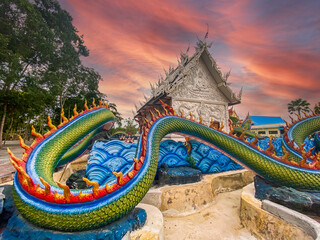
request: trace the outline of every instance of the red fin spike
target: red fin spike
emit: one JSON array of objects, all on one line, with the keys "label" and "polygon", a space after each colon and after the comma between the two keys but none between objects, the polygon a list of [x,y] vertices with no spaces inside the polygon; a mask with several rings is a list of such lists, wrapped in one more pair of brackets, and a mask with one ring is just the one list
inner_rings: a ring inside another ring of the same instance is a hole
[{"label": "red fin spike", "polygon": [[239,138],[239,140],[244,141],[245,139],[244,140],[245,133],[245,129],[242,129],[242,132]]},{"label": "red fin spike", "polygon": [[315,146],[311,148],[308,150],[307,156],[310,157],[311,157],[312,153],[312,151],[317,147]]},{"label": "red fin spike", "polygon": [[80,202],[81,202],[84,197],[85,199],[85,195],[87,194],[82,193],[82,188],[78,194],[78,198]]},{"label": "red fin spike", "polygon": [[230,130],[229,135],[233,135],[234,130],[232,126],[230,126]]},{"label": "red fin spike", "polygon": [[221,122],[221,125],[218,130],[221,131],[223,130],[224,126],[223,122]]},{"label": "red fin spike", "polygon": [[71,194],[70,189],[68,186],[59,182],[56,182],[58,186],[64,190],[64,191],[63,195],[66,202],[69,203],[70,201]]},{"label": "red fin spike", "polygon": [[172,115],[175,116],[176,114],[174,108],[169,106],[170,105],[166,105],[166,106],[169,110]]},{"label": "red fin spike", "polygon": [[147,118],[145,118],[146,126],[148,128],[152,127],[151,126],[151,125]]},{"label": "red fin spike", "polygon": [[168,104],[167,107],[168,107],[170,112],[171,112],[173,116],[176,116],[176,113],[173,107],[170,107]]},{"label": "red fin spike", "polygon": [[160,100],[161,104],[161,108],[162,107],[164,111],[166,116],[169,115],[169,114],[163,102]]},{"label": "red fin spike", "polygon": [[272,137],[273,136],[270,136],[269,141],[269,146],[265,151],[265,152],[270,153],[272,153],[274,149],[274,147],[272,143],[272,139],[271,141]]},{"label": "red fin spike", "polygon": [[43,136],[39,133],[36,132],[34,126],[31,126],[32,129],[31,132],[32,135],[38,138],[43,138]]},{"label": "red fin spike", "polygon": [[90,180],[84,177],[82,178],[84,182],[85,181],[87,185],[93,186],[92,190],[93,192],[93,196],[96,197],[99,195],[99,183],[94,181],[90,181]]},{"label": "red fin spike", "polygon": [[190,117],[190,120],[193,121],[194,119],[194,118],[191,112],[189,113]]},{"label": "red fin spike", "polygon": [[166,110],[165,108],[167,108],[171,114],[171,115],[175,115],[175,113],[174,109],[167,104],[165,103],[161,100],[159,100],[162,106],[165,110],[168,116],[169,115],[170,115]]},{"label": "red fin spike", "polygon": [[135,158],[133,158],[134,164],[134,168],[137,172],[140,168],[139,163],[139,159]]},{"label": "red fin spike", "polygon": [[316,162],[311,162],[313,163],[309,163],[308,166],[311,170],[312,169],[316,170],[317,169],[316,166]]},{"label": "red fin spike", "polygon": [[51,130],[55,130],[56,128],[56,126],[52,124],[52,121],[50,116],[48,116],[48,125]]},{"label": "red fin spike", "polygon": [[63,124],[64,123],[68,122],[68,120],[64,115],[64,110],[62,107],[61,112],[61,114],[60,115],[62,119]]},{"label": "red fin spike", "polygon": [[303,157],[301,161],[299,163],[300,168],[301,167],[305,167],[307,159],[305,152],[304,154],[303,152],[302,157]]},{"label": "red fin spike", "polygon": [[22,182],[26,182],[27,184],[27,186],[29,190],[34,187],[34,184],[30,176],[24,171],[22,167],[17,165],[11,158],[10,161],[13,166],[14,166],[19,173],[22,178]]},{"label": "red fin spike", "polygon": [[158,114],[158,118],[160,118],[162,116],[159,110],[153,107],[151,108]]},{"label": "red fin spike", "polygon": [[284,155],[283,153],[282,160],[287,161],[288,161],[289,157],[289,153],[290,152],[286,151],[285,147],[282,148]]},{"label": "red fin spike", "polygon": [[73,109],[74,118],[75,117],[79,115],[79,113],[77,111],[77,106],[76,103]]},{"label": "red fin spike", "polygon": [[312,111],[311,117],[312,116],[316,116],[317,114],[314,108]]},{"label": "red fin spike", "polygon": [[229,126],[230,132],[229,130],[229,135],[232,135],[234,130],[233,127],[233,123],[231,119],[228,119]]},{"label": "red fin spike", "polygon": [[299,167],[299,164],[292,159],[290,160],[289,161],[289,162],[291,165]]},{"label": "red fin spike", "polygon": [[199,115],[199,123],[202,124],[203,122],[203,120],[200,114]]},{"label": "red fin spike", "polygon": [[95,102],[95,98],[93,98],[92,102],[93,108],[96,108]]},{"label": "red fin spike", "polygon": [[20,141],[20,145],[23,149],[28,150],[30,147],[25,144],[24,141],[20,135],[18,135]]},{"label": "red fin spike", "polygon": [[169,113],[166,108],[165,106],[162,106],[165,112],[165,115],[168,116],[169,114]]},{"label": "red fin spike", "polygon": [[87,104],[87,100],[85,98],[85,104],[84,105],[85,111],[89,110]]},{"label": "red fin spike", "polygon": [[37,183],[35,187],[35,192],[36,196],[37,196],[42,199],[44,194],[44,189],[42,189],[39,185],[39,183]]},{"label": "red fin spike", "polygon": [[301,145],[299,148],[299,152],[303,152],[304,151],[304,147],[306,144],[306,142],[302,144]]},{"label": "red fin spike", "polygon": [[209,127],[213,129],[215,129],[214,120],[211,118]]},{"label": "red fin spike", "polygon": [[257,136],[259,135],[255,134],[255,139],[249,144],[252,146],[256,147],[258,142],[258,137]]},{"label": "red fin spike", "polygon": [[294,139],[292,139],[292,140],[288,142],[288,145],[292,148],[294,148]]},{"label": "red fin spike", "polygon": [[302,120],[301,116],[299,115],[301,114],[295,114],[300,122],[300,120]]},{"label": "red fin spike", "polygon": [[123,178],[123,173],[121,172],[113,172],[113,173],[117,178],[117,182],[121,187],[124,183]]},{"label": "red fin spike", "polygon": [[285,120],[284,120],[287,128],[288,127],[289,128],[290,127],[289,123]]},{"label": "red fin spike", "polygon": [[165,105],[165,104],[160,98],[159,100],[161,104],[161,105]]},{"label": "red fin spike", "polygon": [[151,121],[153,121],[153,123],[156,119],[153,112],[151,111],[153,110],[149,110],[150,115],[151,117]]},{"label": "red fin spike", "polygon": [[134,170],[131,171],[127,174],[130,179],[132,179],[133,178],[135,174],[134,175]]},{"label": "red fin spike", "polygon": [[107,184],[106,183],[106,187],[105,188],[107,193],[109,193],[113,192],[113,186],[111,186]]},{"label": "red fin spike", "polygon": [[65,199],[63,195],[58,193],[55,191],[54,192],[54,197],[53,195],[54,202],[59,203],[65,203]]},{"label": "red fin spike", "polygon": [[295,122],[295,121],[290,115],[289,117],[291,120],[292,124],[296,123]]},{"label": "red fin spike", "polygon": [[20,166],[25,163],[23,160],[16,157],[9,148],[10,147],[7,147],[7,151],[13,161],[14,161]]},{"label": "red fin spike", "polygon": [[316,165],[314,166],[318,169],[320,169],[320,153],[318,153],[317,155],[316,153],[316,157],[315,159]]},{"label": "red fin spike", "polygon": [[40,180],[45,187],[45,195],[50,195],[50,190],[51,188],[49,184],[41,177],[39,177]]}]

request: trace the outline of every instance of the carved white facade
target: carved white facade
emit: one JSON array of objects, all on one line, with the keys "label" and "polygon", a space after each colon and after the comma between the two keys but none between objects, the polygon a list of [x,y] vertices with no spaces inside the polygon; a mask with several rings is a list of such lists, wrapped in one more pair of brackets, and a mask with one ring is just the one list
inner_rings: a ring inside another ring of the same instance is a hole
[{"label": "carved white facade", "polygon": [[229,131],[228,122],[228,106],[240,103],[241,95],[241,91],[237,97],[232,91],[227,84],[227,79],[229,75],[223,76],[216,63],[208,51],[206,43],[202,44],[193,56],[189,58],[187,54],[181,54],[178,67],[174,69],[170,67],[169,72],[165,72],[166,78],[161,78],[158,82],[156,87],[151,85],[152,96],[138,111],[137,116],[142,115],[147,115],[145,110],[149,107],[155,107],[161,110],[159,99],[172,106],[176,112],[181,113],[185,116],[192,114],[195,120],[200,121],[200,115],[204,124],[209,125],[211,120],[217,121],[224,126],[225,131]]},{"label": "carved white facade", "polygon": [[178,86],[168,95],[172,97],[172,106],[176,111],[181,112],[186,116],[192,113],[195,118],[195,120],[200,121],[200,115],[203,120],[203,124],[209,125],[211,120],[215,120],[223,124],[225,127],[228,126],[228,116],[227,111],[228,105],[228,101],[218,88],[217,85],[209,71],[202,60],[198,59],[195,65],[191,67],[182,84]]}]

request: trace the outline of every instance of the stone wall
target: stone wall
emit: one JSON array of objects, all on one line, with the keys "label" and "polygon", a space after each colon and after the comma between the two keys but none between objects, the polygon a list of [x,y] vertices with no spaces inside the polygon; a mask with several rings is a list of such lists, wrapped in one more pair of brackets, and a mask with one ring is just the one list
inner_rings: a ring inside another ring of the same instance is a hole
[{"label": "stone wall", "polygon": [[273,240],[274,239],[285,239],[289,240],[294,239],[305,240],[309,240],[314,239],[306,233],[300,228],[266,211],[261,208],[261,201],[260,201],[254,197],[254,185],[250,184],[244,188],[242,194],[241,199],[240,216],[242,224],[249,230],[259,239]]}]

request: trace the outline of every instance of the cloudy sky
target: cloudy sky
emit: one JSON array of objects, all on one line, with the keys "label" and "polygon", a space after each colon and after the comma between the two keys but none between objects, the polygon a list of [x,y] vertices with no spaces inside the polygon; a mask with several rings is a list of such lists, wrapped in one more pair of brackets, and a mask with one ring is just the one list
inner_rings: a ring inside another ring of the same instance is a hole
[{"label": "cloudy sky", "polygon": [[120,112],[126,117],[132,117],[133,106],[144,99],[143,94],[149,91],[149,82],[154,83],[167,67],[177,65],[177,57],[190,46],[192,55],[198,37],[202,39],[209,24],[209,35],[208,42],[213,42],[210,52],[224,73],[231,69],[231,88],[237,93],[243,87],[242,104],[235,106],[238,113],[244,117],[248,111],[252,115],[287,116],[287,102],[302,97],[313,104],[320,101],[320,0],[284,0],[280,1],[258,0],[232,0],[228,1],[218,0],[160,0],[119,1],[107,0],[59,0],[60,4],[72,15],[74,24],[80,33],[84,35],[85,44],[90,49],[90,56],[82,60],[85,65],[93,68],[101,74],[103,80],[100,84],[100,91],[108,95],[109,100],[116,103]]}]

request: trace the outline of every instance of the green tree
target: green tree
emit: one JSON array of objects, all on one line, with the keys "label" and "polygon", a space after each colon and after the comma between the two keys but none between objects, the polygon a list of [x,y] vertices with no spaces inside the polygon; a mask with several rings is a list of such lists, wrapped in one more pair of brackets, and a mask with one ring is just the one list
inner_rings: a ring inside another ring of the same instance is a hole
[{"label": "green tree", "polygon": [[122,119],[122,122],[120,126],[119,123],[117,127],[112,129],[111,132],[111,134],[114,134],[118,132],[124,132],[129,135],[135,135],[139,130],[138,126],[134,120],[130,118],[125,118],[127,119]]},{"label": "green tree", "polygon": [[[98,91],[98,84],[101,79],[100,75],[92,69],[82,65],[80,58],[90,55],[88,49],[84,46],[83,37],[78,35],[77,30],[72,24],[72,18],[66,11],[62,9],[56,0],[35,0],[31,2],[27,0],[1,0],[0,5],[0,91],[1,95],[0,110],[0,140],[2,140],[3,131],[6,123],[6,117],[10,111],[10,121],[18,116],[23,115],[26,122],[43,121],[44,117],[38,117],[41,112],[53,114],[64,107],[67,99],[82,100],[94,97],[97,99],[104,96]],[[24,102],[18,101],[22,96]]]},{"label": "green tree", "polygon": [[123,117],[122,118],[121,113],[119,113],[117,109],[117,105],[114,103],[108,103],[109,108],[112,113],[114,114],[115,118],[115,123],[117,123],[118,127],[122,128],[120,127],[122,127],[122,123]]},{"label": "green tree", "polygon": [[129,118],[128,118],[126,119],[125,120],[125,133],[126,131],[128,135],[135,135],[138,131],[139,129],[137,125],[133,119]]},{"label": "green tree", "polygon": [[300,117],[302,112],[306,113],[310,112],[310,103],[300,98],[293,101],[291,101],[288,105],[288,112],[291,114],[297,113]]},{"label": "green tree", "polygon": [[319,101],[316,105],[315,103],[314,111],[316,114],[320,114],[320,103]]}]

